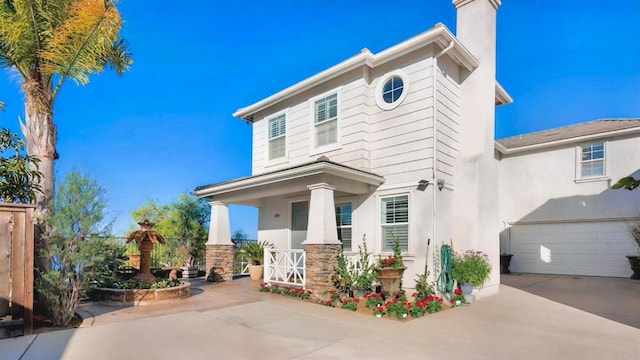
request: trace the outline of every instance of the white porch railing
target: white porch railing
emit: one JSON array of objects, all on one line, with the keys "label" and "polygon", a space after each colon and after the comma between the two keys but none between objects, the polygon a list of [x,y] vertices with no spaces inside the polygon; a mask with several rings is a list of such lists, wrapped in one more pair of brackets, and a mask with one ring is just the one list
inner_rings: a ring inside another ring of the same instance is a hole
[{"label": "white porch railing", "polygon": [[305,251],[300,249],[271,249],[265,248],[264,255],[264,281],[270,285],[275,284],[280,284],[292,286],[300,286],[305,289],[306,280],[305,276],[306,256]]},{"label": "white porch railing", "polygon": [[248,275],[249,273],[248,268],[250,264],[251,266],[251,261],[242,255],[237,253],[235,254],[234,263],[234,275]]},{"label": "white porch railing", "polygon": [[[343,254],[346,260],[347,260],[347,264],[348,268],[351,268],[351,265],[354,265],[356,270],[359,275],[363,267],[360,261],[360,254],[357,252],[343,252]],[[375,260],[373,255],[369,254],[369,265],[373,264]]]}]

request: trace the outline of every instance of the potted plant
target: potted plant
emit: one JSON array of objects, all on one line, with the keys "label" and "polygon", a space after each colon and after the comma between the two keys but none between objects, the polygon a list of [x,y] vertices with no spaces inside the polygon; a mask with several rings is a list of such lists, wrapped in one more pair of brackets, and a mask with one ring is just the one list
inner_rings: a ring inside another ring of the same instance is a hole
[{"label": "potted plant", "polygon": [[357,298],[346,298],[342,300],[342,308],[346,310],[356,311],[358,306],[359,299]]},{"label": "potted plant", "polygon": [[422,298],[426,297],[435,293],[433,284],[428,281],[429,272],[422,274],[417,274],[418,278],[414,279],[416,292],[413,296],[417,298]]},{"label": "potted plant", "polygon": [[634,243],[638,251],[637,255],[628,255],[626,256],[629,262],[633,274],[629,277],[632,279],[640,280],[640,222],[633,223],[635,224],[628,225],[628,230]]},{"label": "potted plant", "polygon": [[371,292],[372,284],[377,278],[376,272],[374,272],[374,266],[373,261],[370,261],[370,256],[368,252],[366,241],[363,238],[363,246],[358,245],[359,251],[359,268],[356,268],[354,279],[353,286],[359,296],[362,296],[367,293]]},{"label": "potted plant", "polygon": [[500,256],[500,273],[503,274],[507,274],[512,272],[509,269],[510,263],[513,256],[513,254],[502,253]]},{"label": "potted plant", "polygon": [[259,280],[262,278],[264,269],[263,265],[264,253],[264,247],[272,247],[272,244],[265,241],[257,242],[256,240],[251,242],[247,242],[242,245],[239,251],[241,255],[248,259],[251,263],[249,266],[249,272],[251,280]]},{"label": "potted plant", "polygon": [[363,244],[358,246],[359,250],[358,258],[354,261],[350,261],[344,254],[341,248],[338,251],[337,264],[334,269],[335,271],[332,280],[335,286],[340,292],[346,296],[357,296],[361,297],[370,292],[374,281],[376,280],[376,274],[373,269],[373,265],[368,252],[366,241],[363,238]]},{"label": "potted plant", "polygon": [[377,266],[373,269],[375,270],[383,292],[386,297],[389,298],[398,293],[401,287],[401,282],[403,274],[406,269],[403,262],[398,238],[394,236],[393,239],[393,255],[390,255],[384,258],[380,257]]},{"label": "potted plant", "polygon": [[378,305],[373,308],[373,312],[376,317],[381,318],[385,313],[384,307],[382,305]]},{"label": "potted plant", "polygon": [[387,300],[385,305],[390,316],[395,315],[399,319],[405,319],[409,313],[411,305],[411,303],[407,301],[402,301],[396,298],[392,300]]},{"label": "potted plant", "polygon": [[443,299],[443,298],[438,296],[432,295],[430,295],[425,299],[427,304],[426,309],[426,311],[430,314],[438,312],[442,309]]},{"label": "potted plant", "polygon": [[488,277],[491,270],[491,266],[487,255],[480,251],[468,250],[463,253],[455,253],[452,260],[451,271],[452,277],[459,283],[463,293],[470,294],[474,286],[477,287],[482,285]]}]

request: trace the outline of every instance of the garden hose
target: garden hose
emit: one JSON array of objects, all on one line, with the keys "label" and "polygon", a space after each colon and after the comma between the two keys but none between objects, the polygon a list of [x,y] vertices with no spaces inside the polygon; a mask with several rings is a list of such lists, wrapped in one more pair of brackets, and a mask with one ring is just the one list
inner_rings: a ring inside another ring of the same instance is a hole
[{"label": "garden hose", "polygon": [[452,253],[450,245],[443,244],[440,249],[440,269],[439,274],[437,280],[437,287],[440,294],[448,298],[451,298],[452,290],[453,292],[454,281],[451,275],[451,271]]}]

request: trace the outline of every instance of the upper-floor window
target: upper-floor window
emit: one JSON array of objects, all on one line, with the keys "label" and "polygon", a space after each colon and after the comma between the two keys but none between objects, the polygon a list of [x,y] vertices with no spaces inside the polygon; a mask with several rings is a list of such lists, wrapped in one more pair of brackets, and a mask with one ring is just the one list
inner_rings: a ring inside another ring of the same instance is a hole
[{"label": "upper-floor window", "polygon": [[285,114],[281,114],[269,120],[268,121],[268,156],[269,160],[280,158],[285,156],[286,150],[286,118]]},{"label": "upper-floor window", "polygon": [[335,143],[337,142],[338,120],[338,98],[337,93],[335,93],[320,99],[314,101],[314,139],[315,147],[319,147]]},{"label": "upper-floor window", "polygon": [[384,84],[382,90],[382,98],[384,102],[389,104],[393,103],[399,99],[403,92],[404,87],[404,83],[402,79],[398,76],[393,76],[387,80]]},{"label": "upper-floor window", "polygon": [[396,70],[381,77],[376,88],[375,98],[377,106],[384,110],[389,110],[397,108],[407,95],[408,91],[408,77],[402,70]]},{"label": "upper-floor window", "polygon": [[580,146],[580,177],[583,178],[603,176],[605,175],[605,149],[604,142],[598,142]]},{"label": "upper-floor window", "polygon": [[337,203],[335,206],[336,219],[338,235],[338,239],[342,242],[342,246],[344,251],[352,251],[352,206],[350,202],[346,203]]},{"label": "upper-floor window", "polygon": [[394,237],[398,239],[401,250],[404,252],[408,251],[409,216],[408,195],[396,195],[398,196],[383,197],[381,201],[382,250],[386,252],[393,251]]}]

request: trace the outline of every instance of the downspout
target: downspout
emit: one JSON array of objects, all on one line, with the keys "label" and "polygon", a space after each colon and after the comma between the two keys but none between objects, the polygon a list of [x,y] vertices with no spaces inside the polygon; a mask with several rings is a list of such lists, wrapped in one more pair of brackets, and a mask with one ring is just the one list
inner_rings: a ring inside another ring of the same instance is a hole
[{"label": "downspout", "polygon": [[[438,244],[442,244],[436,236],[437,234],[437,211],[436,213],[437,199],[437,140],[437,88],[438,58],[440,57],[454,47],[454,41],[451,41],[448,46],[436,54],[433,58],[433,97],[432,115],[433,123],[433,147],[432,186],[432,234],[431,238],[434,242],[434,254],[432,259],[435,259],[435,251],[439,250]],[[438,267],[434,267],[437,271]],[[429,260],[426,258],[425,262]],[[434,272],[434,278],[436,275]]]}]

